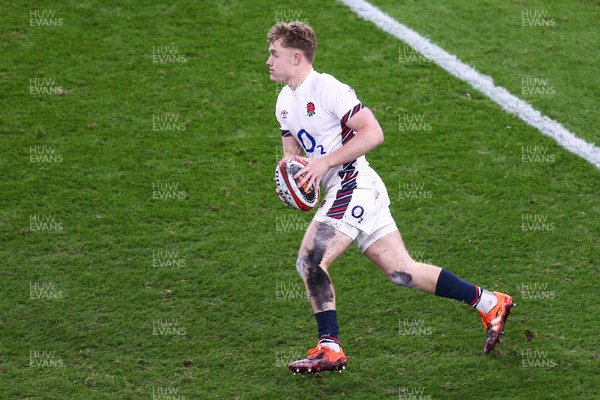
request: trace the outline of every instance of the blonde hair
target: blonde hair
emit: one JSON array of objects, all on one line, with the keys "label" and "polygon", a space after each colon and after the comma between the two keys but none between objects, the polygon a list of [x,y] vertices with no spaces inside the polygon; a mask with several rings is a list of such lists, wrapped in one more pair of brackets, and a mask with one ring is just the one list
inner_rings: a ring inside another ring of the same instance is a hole
[{"label": "blonde hair", "polygon": [[282,46],[286,48],[290,47],[298,49],[302,51],[309,62],[313,64],[315,52],[317,45],[316,36],[314,30],[309,26],[301,22],[296,21],[288,23],[279,22],[270,29],[267,35],[268,44],[270,44],[282,38]]}]

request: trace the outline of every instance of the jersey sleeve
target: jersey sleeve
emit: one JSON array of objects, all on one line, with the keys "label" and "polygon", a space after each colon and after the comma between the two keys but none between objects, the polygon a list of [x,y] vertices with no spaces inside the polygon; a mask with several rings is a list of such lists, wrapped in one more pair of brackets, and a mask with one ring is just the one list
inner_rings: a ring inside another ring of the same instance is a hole
[{"label": "jersey sleeve", "polygon": [[324,88],[323,97],[327,109],[338,118],[341,122],[345,123],[350,117],[364,107],[361,102],[357,97],[353,89],[348,85],[342,83],[332,77]]},{"label": "jersey sleeve", "polygon": [[275,112],[277,120],[280,126],[282,137],[287,137],[291,136],[291,132],[285,120],[285,115],[286,117],[287,111],[282,107],[281,102],[279,97],[278,100],[276,104],[276,110]]}]

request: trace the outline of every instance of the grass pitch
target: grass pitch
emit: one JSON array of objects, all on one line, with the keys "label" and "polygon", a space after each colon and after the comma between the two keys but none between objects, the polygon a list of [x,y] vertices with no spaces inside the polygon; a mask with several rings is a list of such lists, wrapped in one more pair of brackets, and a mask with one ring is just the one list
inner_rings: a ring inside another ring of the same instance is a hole
[{"label": "grass pitch", "polygon": [[[0,196],[0,231],[4,296],[0,299],[0,397],[24,399],[176,399],[421,398],[436,399],[507,398],[540,399],[598,398],[598,263],[599,202],[598,169],[560,147],[456,79],[336,3],[244,1],[162,3],[99,1],[33,4],[19,0],[0,14],[0,138],[3,187]],[[443,266],[481,286],[511,293],[518,305],[508,322],[505,340],[492,355],[481,354],[484,335],[477,313],[462,304],[393,286],[354,248],[330,270],[336,286],[341,337],[350,362],[346,373],[306,379],[292,376],[284,366],[314,345],[316,327],[294,266],[296,250],[311,216],[283,208],[273,191],[272,174],[282,148],[273,111],[278,87],[268,80],[266,31],[278,19],[301,19],[315,27],[319,40],[315,68],[352,85],[363,102],[376,112],[387,141],[367,157],[388,185],[394,215],[413,257]],[[597,142],[597,59],[595,55],[597,6],[592,3],[455,1],[452,5],[375,1],[383,9],[518,94],[524,88],[553,87],[553,94],[521,96],[583,138]],[[523,10],[537,10],[555,22],[555,27],[522,27]]]}]

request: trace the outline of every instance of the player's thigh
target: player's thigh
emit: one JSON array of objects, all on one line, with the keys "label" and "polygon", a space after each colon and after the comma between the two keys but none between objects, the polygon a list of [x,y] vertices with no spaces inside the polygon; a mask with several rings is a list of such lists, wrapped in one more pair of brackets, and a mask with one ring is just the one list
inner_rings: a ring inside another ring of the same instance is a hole
[{"label": "player's thigh", "polygon": [[388,276],[392,275],[395,271],[406,271],[413,262],[405,246],[399,231],[395,230],[378,239],[365,250],[364,254]]},{"label": "player's thigh", "polygon": [[329,224],[313,220],[309,225],[303,239],[299,252],[299,260],[303,260],[309,263],[321,266],[326,268],[349,247],[353,240],[345,234],[339,231]]}]

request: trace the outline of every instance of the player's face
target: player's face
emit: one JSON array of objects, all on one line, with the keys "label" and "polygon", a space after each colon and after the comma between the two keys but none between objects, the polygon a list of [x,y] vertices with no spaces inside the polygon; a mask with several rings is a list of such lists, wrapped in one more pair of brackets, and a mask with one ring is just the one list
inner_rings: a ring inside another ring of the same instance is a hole
[{"label": "player's face", "polygon": [[281,38],[270,44],[269,49],[270,55],[266,62],[269,67],[270,79],[276,82],[283,82],[287,83],[293,78],[293,74],[295,54],[298,50],[291,48],[286,48],[281,45]]}]

